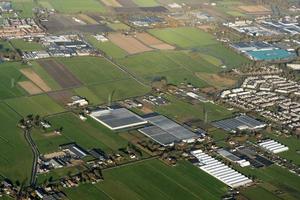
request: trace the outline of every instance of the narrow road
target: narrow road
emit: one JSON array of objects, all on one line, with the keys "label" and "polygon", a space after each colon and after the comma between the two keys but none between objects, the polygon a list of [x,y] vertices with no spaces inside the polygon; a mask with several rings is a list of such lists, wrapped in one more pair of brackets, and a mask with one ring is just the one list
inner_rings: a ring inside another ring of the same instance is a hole
[{"label": "narrow road", "polygon": [[33,155],[32,172],[31,170],[30,185],[35,187],[37,179],[36,173],[37,175],[38,163],[39,153],[38,149],[31,136],[31,134],[30,130],[25,130],[24,133],[25,138],[29,145],[30,145]]}]

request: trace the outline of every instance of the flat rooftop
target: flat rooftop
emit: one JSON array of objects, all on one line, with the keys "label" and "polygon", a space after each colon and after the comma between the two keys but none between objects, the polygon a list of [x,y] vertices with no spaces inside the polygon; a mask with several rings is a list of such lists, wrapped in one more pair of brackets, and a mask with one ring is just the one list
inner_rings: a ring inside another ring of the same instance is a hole
[{"label": "flat rooftop", "polygon": [[234,118],[227,119],[218,121],[213,123],[213,126],[223,129],[230,132],[234,132],[237,130],[252,130],[262,128],[266,126],[266,124],[257,120],[246,115],[241,115]]},{"label": "flat rooftop", "polygon": [[194,133],[186,128],[171,120],[164,116],[160,115],[155,115],[157,116],[146,117],[145,120],[146,120],[154,126],[151,126],[140,129],[139,130],[139,131],[152,139],[160,144],[164,146],[170,145],[176,142],[193,140],[199,137],[199,136]]},{"label": "flat rooftop", "polygon": [[108,109],[95,111],[91,112],[90,116],[94,119],[102,124],[112,130],[117,130],[142,125],[147,123],[147,121],[142,118],[134,113],[125,108],[117,108],[115,109]]}]

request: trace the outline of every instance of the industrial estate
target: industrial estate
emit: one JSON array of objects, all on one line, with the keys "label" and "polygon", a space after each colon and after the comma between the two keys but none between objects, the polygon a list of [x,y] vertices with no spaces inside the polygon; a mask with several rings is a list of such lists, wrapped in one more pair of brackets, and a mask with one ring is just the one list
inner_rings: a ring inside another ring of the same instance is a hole
[{"label": "industrial estate", "polygon": [[238,200],[299,200],[300,194],[300,0],[0,0],[0,199],[44,200],[101,200],[167,199]]}]

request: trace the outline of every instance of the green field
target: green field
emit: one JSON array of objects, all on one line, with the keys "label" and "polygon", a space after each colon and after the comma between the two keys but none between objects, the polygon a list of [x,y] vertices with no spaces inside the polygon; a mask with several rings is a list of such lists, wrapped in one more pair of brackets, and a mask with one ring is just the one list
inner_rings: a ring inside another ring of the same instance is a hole
[{"label": "green field", "polygon": [[129,31],[130,29],[131,28],[127,25],[121,22],[117,22],[119,23],[110,23],[107,25],[111,28],[116,31],[122,30]]},{"label": "green field", "polygon": [[138,6],[145,7],[150,7],[159,6],[159,4],[154,0],[134,0],[132,1],[138,5]]},{"label": "green field", "polygon": [[93,36],[87,36],[87,39],[89,42],[91,44],[97,49],[104,52],[109,56],[113,58],[122,58],[126,56],[127,54],[124,50],[114,44],[110,41],[104,42],[97,41]]},{"label": "green field", "polygon": [[204,32],[199,29],[188,27],[182,27],[178,28],[174,28],[156,29],[149,30],[149,33],[166,42],[171,44],[176,45],[182,48],[198,48],[204,46],[215,44],[217,43],[213,36],[208,33]]},{"label": "green field", "polygon": [[[150,160],[144,162],[103,172],[104,174],[104,181],[94,185],[83,185],[74,189],[66,189],[65,192],[72,200],[78,200],[87,197],[91,200],[102,198],[105,199],[121,199],[125,200],[144,199],[172,199],[176,200],[187,199],[199,199],[208,200],[220,199],[226,190],[226,186],[225,185],[199,169],[186,162],[181,162],[175,167],[168,166],[157,160]],[[88,193],[85,192],[88,187]]]},{"label": "green field", "polygon": [[263,181],[263,182],[260,186],[264,188],[266,190],[274,194],[279,190],[283,193],[275,195],[283,199],[291,200],[295,200],[299,199],[300,191],[300,178],[296,175],[291,173],[287,170],[275,165],[269,166],[271,167],[261,169],[241,168],[237,169],[241,172],[249,176],[249,175],[253,175],[258,179]]},{"label": "green field", "polygon": [[[79,0],[41,0],[41,5],[44,5],[49,8],[49,7],[53,7],[56,10],[62,13],[70,13],[89,12],[101,12],[101,13],[105,12],[105,7],[99,2],[101,1],[93,0],[83,0],[85,1]],[[50,5],[48,4],[49,2],[50,4]]]},{"label": "green field", "polygon": [[12,40],[11,41],[11,42],[14,48],[17,49],[21,50],[22,51],[37,51],[42,50],[44,49],[43,45],[40,44],[36,42],[27,42],[22,39],[14,39]]},{"label": "green field", "polygon": [[22,17],[32,17],[33,15],[33,8],[37,7],[35,1],[33,0],[12,0],[12,5],[13,9],[20,11],[21,18]]},{"label": "green field", "polygon": [[216,104],[208,103],[201,103],[194,105],[191,104],[180,100],[178,100],[173,97],[168,97],[168,99],[171,103],[167,105],[163,106],[160,106],[155,109],[158,112],[171,118],[173,118],[179,121],[183,121],[191,119],[204,119],[204,105],[207,112],[207,120],[209,121],[213,121],[223,119],[232,116],[232,111],[230,111],[223,107]]},{"label": "green field", "polygon": [[180,48],[189,49],[200,52],[202,54],[202,58],[211,64],[218,66],[222,64],[227,66],[229,68],[238,67],[242,64],[250,61],[244,56],[240,55],[236,53],[232,50],[226,47],[221,43],[215,40],[211,34],[207,33],[195,28],[185,27],[181,27],[179,28],[153,29],[149,31],[151,34],[168,43],[179,46]]},{"label": "green field", "polygon": [[258,186],[259,187],[252,187],[242,192],[243,196],[247,197],[250,200],[262,199],[265,200],[278,200],[282,199],[278,197],[272,193],[267,190],[263,188]]},{"label": "green field", "polygon": [[62,112],[64,111],[64,109],[56,103],[49,97],[45,94],[41,94],[43,95],[39,95],[27,97],[22,97],[10,99],[5,100],[6,103],[12,107],[20,114],[23,116],[26,116],[30,114],[37,114],[42,116]]},{"label": "green field", "polygon": [[300,140],[295,137],[296,136],[288,136],[290,137],[284,136],[277,136],[274,134],[268,134],[267,136],[289,147],[289,150],[285,152],[278,154],[279,156],[287,159],[298,165],[300,165]]},{"label": "green field", "polygon": [[10,98],[12,97],[19,96],[27,94],[26,93],[17,83],[17,82],[22,80],[26,80],[26,78],[20,73],[18,69],[21,65],[20,63],[10,62],[6,62],[8,63],[1,63],[0,66],[0,99]]},{"label": "green field", "polygon": [[202,72],[217,73],[220,69],[220,68],[206,61],[199,55],[195,53],[190,53],[183,51],[166,51],[164,52],[149,52],[120,59],[118,62],[125,66],[134,74],[144,79],[146,82],[151,83],[155,78],[165,76],[170,84],[179,84],[183,82],[190,82],[196,86],[201,87],[208,85],[206,83],[197,77],[193,74],[197,72]]},{"label": "green field", "polygon": [[78,117],[71,113],[66,113],[57,115],[47,118],[51,123],[54,128],[58,128],[63,127],[63,131],[62,135],[50,136],[50,137],[40,131],[34,131],[33,137],[41,153],[46,153],[53,152],[58,150],[59,145],[66,143],[72,142],[76,142],[83,147],[88,149],[93,148],[100,148],[105,151],[108,152],[116,151],[119,148],[123,147],[127,145],[127,141],[123,139],[116,133],[111,131],[94,120],[89,118],[88,120],[83,122]]},{"label": "green field", "polygon": [[23,133],[21,129],[17,128],[17,123],[22,118],[9,108],[9,107],[2,103],[0,103],[0,119],[1,123],[0,130],[1,135],[0,136],[0,149],[1,153],[0,158],[0,175],[7,177],[13,181],[13,182],[17,180],[21,183],[23,182],[27,183],[29,181],[30,177],[32,161],[32,154],[30,148],[25,140]]},{"label": "green field", "polygon": [[102,58],[96,57],[74,57],[72,58],[59,58],[58,60],[66,66],[74,75],[78,77],[80,81],[87,85],[100,83],[104,83],[117,80],[128,78],[127,74],[126,74],[120,70],[114,65],[106,60]]}]

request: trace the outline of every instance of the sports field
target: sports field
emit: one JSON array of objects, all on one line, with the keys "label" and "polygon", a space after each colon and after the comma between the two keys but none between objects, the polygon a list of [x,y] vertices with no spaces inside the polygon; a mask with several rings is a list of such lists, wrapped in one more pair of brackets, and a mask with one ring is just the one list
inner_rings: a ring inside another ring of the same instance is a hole
[{"label": "sports field", "polygon": [[0,103],[0,119],[1,123],[0,130],[1,135],[0,138],[0,149],[1,153],[0,158],[0,175],[10,178],[13,182],[17,180],[21,183],[29,181],[31,171],[32,159],[32,154],[30,148],[25,140],[23,133],[21,129],[17,128],[17,124],[21,117],[11,110],[8,106],[3,103]]},{"label": "sports field", "polygon": [[[121,199],[125,200],[144,199],[172,199],[176,200],[187,199],[207,199],[211,200],[218,199],[225,193],[226,189],[225,185],[189,163],[185,162],[181,162],[175,167],[168,166],[157,160],[149,160],[136,164],[111,170],[104,171],[104,181],[94,185],[83,185],[77,188],[71,190],[67,188],[65,191],[72,200],[78,200],[84,198],[86,194],[91,200],[98,199],[101,197],[104,199]],[[85,192],[88,186],[89,192]]]},{"label": "sports field", "polygon": [[88,149],[93,148],[99,148],[103,150],[108,153],[116,150],[127,145],[127,141],[122,138],[116,133],[111,131],[94,120],[89,118],[88,120],[84,122],[80,120],[78,116],[76,116],[72,113],[65,113],[46,118],[51,122],[53,128],[58,128],[63,127],[63,131],[61,135],[52,136],[50,137],[46,134],[39,131],[34,131],[33,138],[37,145],[41,153],[48,153],[52,152],[57,151],[60,145],[66,143],[72,142],[76,142],[83,147]]}]

